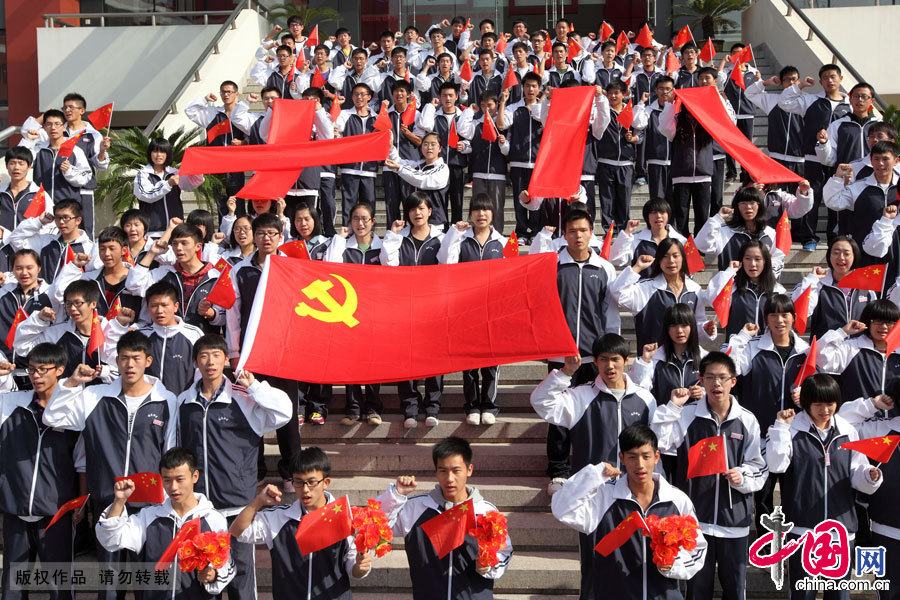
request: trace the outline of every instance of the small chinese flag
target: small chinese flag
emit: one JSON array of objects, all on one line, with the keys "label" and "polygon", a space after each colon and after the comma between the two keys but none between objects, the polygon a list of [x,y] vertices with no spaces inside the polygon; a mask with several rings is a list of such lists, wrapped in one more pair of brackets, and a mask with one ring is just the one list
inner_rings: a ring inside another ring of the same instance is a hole
[{"label": "small chinese flag", "polygon": [[116,318],[120,314],[122,307],[121,301],[119,296],[116,297],[112,305],[106,315],[106,320],[110,321]]},{"label": "small chinese flag", "polygon": [[628,46],[628,38],[624,32],[620,32],[616,40],[616,55],[620,54],[622,50]]},{"label": "small chinese flag", "polygon": [[604,21],[601,26],[600,37],[600,41],[604,42],[611,37],[614,32],[614,30],[611,25]]},{"label": "small chinese flag", "polygon": [[678,71],[682,67],[681,63],[674,53],[672,49],[670,48],[667,55],[666,61],[666,65],[665,69],[667,72],[674,73]]},{"label": "small chinese flag", "polygon": [[890,356],[900,345],[900,327],[898,327],[899,321],[893,326],[885,338],[886,346],[886,356]]},{"label": "small chinese flag", "polygon": [[507,72],[503,82],[503,89],[508,89],[514,87],[519,84],[519,81],[514,67],[510,65],[507,70]]},{"label": "small chinese flag", "polygon": [[495,47],[495,51],[500,54],[502,54],[505,52],[507,45],[507,40],[505,34],[499,33],[498,41]]},{"label": "small chinese flag", "polygon": [[410,80],[410,72],[408,68],[407,68],[405,73],[404,76],[404,80],[407,82],[411,81]]},{"label": "small chinese flag", "polygon": [[739,62],[744,63],[750,62],[756,60],[753,54],[751,45],[748,45],[744,47],[740,54],[736,57]]},{"label": "small chinese flag", "polygon": [[885,463],[889,462],[894,451],[900,443],[900,436],[896,435],[887,435],[882,437],[862,439],[850,442],[844,442],[841,447],[857,451],[878,463]]},{"label": "small chinese flag", "polygon": [[373,126],[374,131],[386,131],[392,129],[392,123],[388,113],[388,107],[386,103],[383,103],[381,110],[378,114],[374,123]]},{"label": "small chinese flag", "polygon": [[581,53],[582,49],[578,42],[573,38],[568,39],[568,47],[567,62],[571,63]]},{"label": "small chinese flag", "polygon": [[[302,71],[305,67],[306,60],[305,55],[302,49],[299,49],[295,61],[295,69]],[[293,69],[290,75],[291,79],[293,79]]]},{"label": "small chinese flag", "polygon": [[459,78],[469,83],[474,79],[474,75],[472,71],[471,66],[468,60],[464,60],[462,65],[460,69]]},{"label": "small chinese flag", "polygon": [[610,555],[614,551],[620,547],[637,531],[649,531],[643,519],[638,511],[634,511],[629,515],[612,530],[603,537],[593,549],[605,557]]},{"label": "small chinese flag", "polygon": [[510,258],[519,256],[518,238],[516,233],[512,232],[508,239],[508,240],[503,249],[503,256],[506,258]]},{"label": "small chinese flag", "polygon": [[548,37],[545,40],[543,51],[545,53],[552,53],[552,42],[548,35]]},{"label": "small chinese flag", "polygon": [[127,245],[124,250],[123,262],[127,263],[133,266],[135,266],[136,263],[131,253],[130,249]]},{"label": "small chinese flag", "polygon": [[532,72],[538,75],[540,74],[540,63],[539,61],[534,63],[532,70]]},{"label": "small chinese flag", "polygon": [[328,547],[350,536],[353,532],[351,510],[348,497],[344,496],[318,509],[307,513],[302,518],[295,534],[298,545],[303,556]]},{"label": "small chinese flag", "polygon": [[629,99],[628,103],[622,111],[617,116],[616,120],[624,129],[628,129],[632,126],[634,118],[633,111],[633,102]]},{"label": "small chinese flag", "polygon": [[472,29],[472,27],[471,18],[467,18],[466,25],[466,30]]},{"label": "small chinese flag", "polygon": [[5,341],[7,348],[12,349],[18,324],[28,318],[28,315],[21,306],[19,307],[12,322]]},{"label": "small chinese flag", "polygon": [[91,494],[88,494],[68,501],[62,505],[52,518],[44,530],[45,532],[54,524],[67,513],[70,511],[80,509],[85,503]]},{"label": "small chinese flag", "polygon": [[214,267],[220,274],[206,298],[206,300],[213,304],[227,309],[232,307],[236,300],[236,296],[230,272],[232,268],[225,260],[220,258]]},{"label": "small chinese flag", "polygon": [[871,266],[855,269],[842,278],[836,287],[881,292],[883,288],[886,265],[871,265]]},{"label": "small chinese flag", "polygon": [[733,276],[716,297],[712,304],[714,310],[722,327],[726,327],[728,323],[729,318],[734,280]]},{"label": "small chinese flag", "polygon": [[693,274],[705,269],[705,263],[697,248],[692,235],[689,235],[684,245],[684,250],[689,274]]},{"label": "small chinese flag", "polygon": [[101,347],[105,340],[105,336],[102,330],[102,323],[99,315],[96,309],[94,309],[93,313],[90,336],[87,347],[87,355],[91,355]]},{"label": "small chinese flag", "polygon": [[816,336],[813,336],[806,358],[794,381],[794,388],[801,386],[805,378],[816,373],[817,349],[817,341]]},{"label": "small chinese flag", "polygon": [[736,86],[743,90],[746,90],[746,87],[741,67],[742,61],[738,60],[734,65],[734,67],[729,78]]},{"label": "small chinese flag", "polygon": [[192,537],[201,531],[201,518],[195,517],[183,525],[163,552],[155,566],[155,571],[165,571],[169,569],[176,556],[178,549],[184,541]]},{"label": "small chinese flag", "polygon": [[683,45],[689,41],[693,41],[694,39],[688,25],[685,25],[679,32],[675,38],[672,43],[672,47],[678,47]]},{"label": "small chinese flag", "polygon": [[110,127],[111,121],[111,117],[113,110],[113,103],[109,103],[91,112],[87,117],[91,124],[98,130],[102,130]]},{"label": "small chinese flag", "polygon": [[464,543],[467,531],[475,527],[474,502],[470,499],[443,512],[423,523],[421,527],[433,545],[438,558],[442,558],[450,552]]},{"label": "small chinese flag", "polygon": [[809,285],[794,302],[795,316],[794,328],[798,334],[803,335],[806,330],[808,318],[811,289]]},{"label": "small chinese flag", "polygon": [[456,150],[460,140],[456,129],[455,120],[451,122],[450,128],[448,134],[448,146]]},{"label": "small chinese flag", "polygon": [[407,106],[401,115],[401,123],[407,127],[410,127],[414,124],[416,115],[416,105],[415,96],[412,96]]},{"label": "small chinese flag", "polygon": [[319,44],[318,24],[313,29],[306,41],[305,46],[313,48]]},{"label": "small chinese flag", "polygon": [[212,143],[218,136],[228,134],[232,132],[230,120],[226,118],[207,130],[207,142]]},{"label": "small chinese flag", "polygon": [[285,83],[289,83],[293,81],[295,74],[296,56],[292,58],[291,65],[288,74],[284,78]]},{"label": "small chinese flag", "polygon": [[784,211],[777,224],[776,229],[776,236],[775,247],[783,252],[786,258],[790,252],[792,243],[792,239],[790,227],[790,223],[788,218],[787,211]]},{"label": "small chinese flag", "polygon": [[38,191],[36,192],[24,214],[24,218],[38,218],[46,212],[46,193],[42,184],[41,184]]},{"label": "small chinese flag", "polygon": [[279,246],[278,250],[287,256],[290,257],[299,259],[310,260],[310,255],[305,240],[299,239]]},{"label": "small chinese flag", "polygon": [[337,96],[332,100],[332,104],[330,109],[329,114],[333,122],[337,123],[336,122],[339,117],[341,113],[342,108]]},{"label": "small chinese flag", "polygon": [[650,30],[648,25],[645,24],[634,41],[637,46],[645,48],[653,47],[653,36]]},{"label": "small chinese flag", "polygon": [[325,86],[326,82],[323,76],[316,66],[310,83],[310,87],[314,87],[321,88]]},{"label": "small chinese flag", "polygon": [[697,477],[724,473],[728,470],[726,448],[724,442],[724,436],[719,435],[702,439],[691,447],[688,452],[688,460],[687,479]]},{"label": "small chinese flag", "polygon": [[711,38],[708,38],[704,46],[697,57],[704,62],[712,62],[715,56],[716,52],[714,45]]},{"label": "small chinese flag", "polygon": [[610,257],[611,249],[613,238],[615,225],[612,222],[605,235],[600,254],[601,258],[608,261]]},{"label": "small chinese flag", "polygon": [[135,489],[126,502],[131,503],[148,503],[161,504],[164,500],[164,493],[162,479],[159,474],[150,472],[142,472],[123,477],[116,477],[115,481],[131,480],[135,485]]},{"label": "small chinese flag", "polygon": [[485,112],[484,121],[482,127],[482,139],[489,142],[496,142],[498,139],[498,132],[493,120],[488,112]]},{"label": "small chinese flag", "polygon": [[75,256],[75,253],[71,245],[67,245],[66,253],[64,260],[64,265],[66,265],[74,260]]},{"label": "small chinese flag", "polygon": [[70,157],[73,153],[74,149],[85,130],[83,130],[74,136],[69,138],[60,145],[58,152],[58,157],[66,158]]}]

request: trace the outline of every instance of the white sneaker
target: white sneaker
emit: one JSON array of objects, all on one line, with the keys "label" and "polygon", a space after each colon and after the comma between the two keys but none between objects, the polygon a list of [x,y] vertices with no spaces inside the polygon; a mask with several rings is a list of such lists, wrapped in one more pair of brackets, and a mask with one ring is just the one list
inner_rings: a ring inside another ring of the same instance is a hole
[{"label": "white sneaker", "polygon": [[404,428],[408,430],[413,429],[417,427],[417,422],[416,418],[412,417],[405,419],[404,424]]},{"label": "white sneaker", "polygon": [[566,478],[561,478],[557,477],[552,479],[549,483],[547,487],[547,495],[551,496],[561,489],[561,488],[566,481]]},{"label": "white sneaker", "polygon": [[428,416],[425,420],[425,425],[432,428],[438,425],[440,420],[436,417],[432,416]]},{"label": "white sneaker", "polygon": [[471,413],[466,416],[466,423],[470,425],[479,425],[481,422],[481,417],[480,413]]},{"label": "white sneaker", "polygon": [[492,413],[485,412],[481,414],[481,423],[484,425],[493,425],[496,421],[496,416]]}]

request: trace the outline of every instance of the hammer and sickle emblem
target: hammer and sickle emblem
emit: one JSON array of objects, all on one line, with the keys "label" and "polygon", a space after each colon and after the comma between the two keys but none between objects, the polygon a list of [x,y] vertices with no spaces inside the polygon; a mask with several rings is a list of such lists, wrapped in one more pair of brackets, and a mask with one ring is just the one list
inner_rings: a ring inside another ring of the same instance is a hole
[{"label": "hammer and sickle emblem", "polygon": [[343,323],[352,328],[359,324],[358,320],[353,316],[358,306],[357,295],[352,285],[344,278],[336,274],[329,274],[342,284],[346,296],[343,304],[338,303],[329,292],[333,286],[332,281],[316,280],[301,290],[305,296],[311,300],[318,300],[327,310],[320,310],[312,308],[305,302],[299,302],[295,308],[296,315],[303,317],[310,317],[326,323]]}]

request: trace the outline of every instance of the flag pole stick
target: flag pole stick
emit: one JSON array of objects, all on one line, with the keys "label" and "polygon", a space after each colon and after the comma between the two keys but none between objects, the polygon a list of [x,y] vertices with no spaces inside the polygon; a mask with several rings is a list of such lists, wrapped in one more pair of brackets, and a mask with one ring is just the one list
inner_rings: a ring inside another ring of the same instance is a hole
[{"label": "flag pole stick", "polygon": [[[722,438],[723,450],[725,454],[726,470],[729,470],[728,463],[727,448],[726,443],[726,439],[724,434],[722,434]],[[729,504],[729,509],[733,509],[732,491],[731,490],[730,481],[728,481],[726,485],[728,486]]]}]

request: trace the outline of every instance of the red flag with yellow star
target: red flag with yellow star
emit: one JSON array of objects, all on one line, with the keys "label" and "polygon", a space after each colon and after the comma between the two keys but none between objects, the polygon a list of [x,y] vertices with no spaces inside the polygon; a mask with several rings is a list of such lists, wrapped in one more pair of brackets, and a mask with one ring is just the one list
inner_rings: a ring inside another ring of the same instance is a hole
[{"label": "red flag with yellow star", "polygon": [[95,308],[93,312],[91,332],[87,347],[87,354],[91,355],[101,347],[106,339],[102,329],[102,325],[100,317],[96,308]]},{"label": "red flag with yellow star", "polygon": [[711,38],[708,38],[703,48],[699,53],[698,58],[702,61],[707,63],[712,62],[716,54],[716,50]]},{"label": "red flag with yellow star", "polygon": [[300,239],[301,240],[296,240],[283,244],[277,250],[289,257],[306,260],[310,260],[308,248],[304,240]]},{"label": "red flag with yellow star", "polygon": [[326,84],[326,80],[317,67],[315,67],[313,75],[310,83],[310,87],[323,88]]},{"label": "red flag with yellow star", "polygon": [[700,254],[692,235],[689,235],[683,246],[687,263],[688,270],[691,275],[705,269],[705,264],[703,258]]},{"label": "red flag with yellow star", "polygon": [[41,217],[46,211],[46,193],[42,184],[41,183],[38,190],[33,197],[28,207],[25,211],[23,215],[26,218]]},{"label": "red flag with yellow star", "polygon": [[880,265],[873,265],[855,269],[842,278],[838,284],[838,288],[845,288],[867,290],[881,292],[883,288],[886,268],[887,265],[882,264]]},{"label": "red flag with yellow star", "polygon": [[879,463],[887,463],[900,442],[900,436],[896,435],[891,435],[874,438],[842,443],[842,447],[857,451],[863,454],[869,458]]},{"label": "red flag with yellow star", "polygon": [[130,264],[131,266],[135,266],[136,264],[129,247],[127,245],[124,250],[123,262]]},{"label": "red flag with yellow star", "polygon": [[69,511],[80,509],[85,503],[89,497],[90,493],[68,501],[62,505],[52,518],[44,530],[45,532]]},{"label": "red flag with yellow star", "polygon": [[634,120],[633,109],[633,104],[630,99],[627,104],[623,109],[618,115],[616,120],[623,128],[628,129],[632,126]]},{"label": "red flag with yellow star", "polygon": [[600,41],[604,42],[610,38],[614,32],[614,28],[609,24],[605,21],[603,21],[600,30]]},{"label": "red flag with yellow star", "polygon": [[732,297],[732,292],[734,284],[734,277],[732,277],[712,302],[712,306],[722,327],[726,327],[728,323]]},{"label": "red flag with yellow star", "polygon": [[60,146],[57,156],[61,158],[69,158],[73,153],[74,149],[85,130],[82,131],[64,141]]},{"label": "red flag with yellow star", "polygon": [[474,74],[472,70],[471,66],[468,60],[464,60],[462,65],[460,69],[459,77],[464,81],[471,83],[474,78]]},{"label": "red flag with yellow star", "polygon": [[107,322],[113,320],[120,314],[122,307],[121,301],[119,296],[117,296],[114,301],[112,305],[106,315]]},{"label": "red flag with yellow star", "polygon": [[319,509],[306,513],[302,518],[296,531],[295,536],[302,555],[306,555],[329,547],[352,534],[352,515],[348,497],[344,496]]},{"label": "red flag with yellow star", "polygon": [[624,31],[620,32],[616,40],[616,55],[619,55],[621,53],[622,49],[627,47],[629,42],[627,36]]},{"label": "red flag with yellow star", "polygon": [[688,460],[687,479],[691,478],[724,473],[728,470],[726,449],[723,436],[713,436],[701,440],[692,446],[688,452]]},{"label": "red flag with yellow star", "polygon": [[612,222],[605,235],[601,250],[600,256],[605,260],[609,260],[610,258],[611,248],[612,244],[615,225]]},{"label": "red flag with yellow star", "polygon": [[638,511],[634,511],[601,539],[595,547],[594,550],[604,556],[608,556],[614,551],[623,545],[635,532],[640,530],[649,531],[646,524]]},{"label": "red flag with yellow star", "polygon": [[795,379],[794,388],[801,386],[805,378],[816,373],[817,351],[817,337],[813,335],[806,358]]},{"label": "red flag with yellow star", "polygon": [[415,123],[416,111],[417,110],[415,97],[413,96],[408,104],[406,108],[401,115],[401,121],[404,126],[411,127]]},{"label": "red flag with yellow star", "polygon": [[470,499],[433,517],[421,525],[422,530],[426,533],[433,546],[438,557],[442,558],[464,543],[465,537],[468,530],[475,527],[474,502]]},{"label": "red flag with yellow star", "polygon": [[646,23],[638,34],[634,41],[635,45],[640,47],[647,48],[653,47],[653,35],[649,28],[649,27]]},{"label": "red flag with yellow star", "polygon": [[25,312],[23,308],[19,307],[12,322],[5,341],[7,348],[12,349],[16,331],[19,324],[30,316]]},{"label": "red flag with yellow star", "polygon": [[218,137],[232,132],[230,120],[226,118],[218,123],[207,129],[207,141],[209,145]]},{"label": "red flag with yellow star", "polygon": [[232,283],[231,272],[232,266],[221,257],[214,267],[221,274],[205,299],[213,304],[227,309],[232,307],[236,300],[236,294]]},{"label": "red flag with yellow star", "polygon": [[516,233],[512,232],[508,239],[508,240],[502,251],[505,258],[510,258],[519,256],[519,251],[518,238]]},{"label": "red flag with yellow star", "polygon": [[115,481],[131,480],[135,485],[135,489],[127,501],[129,503],[148,503],[161,504],[164,500],[164,493],[162,479],[159,474],[150,472],[140,472],[124,477],[117,477]]},{"label": "red flag with yellow star", "polygon": [[183,541],[192,537],[201,531],[201,518],[195,517],[183,525],[175,535],[172,542],[167,546],[157,563],[155,567],[155,571],[167,571],[176,557],[177,551]]},{"label": "red flag with yellow star", "polygon": [[789,255],[792,243],[792,239],[789,219],[788,218],[787,211],[784,211],[777,224],[776,229],[776,234],[775,247],[782,251],[785,256]]},{"label": "red flag with yellow star", "polygon": [[811,286],[808,286],[801,294],[793,304],[795,309],[796,316],[795,318],[794,327],[798,334],[803,335],[807,328],[810,298],[811,290]]},{"label": "red flag with yellow star", "polygon": [[91,112],[87,117],[91,124],[99,131],[109,127],[111,123],[111,117],[113,110],[114,103],[109,103]]},{"label": "red flag with yellow star", "polygon": [[672,46],[673,48],[682,46],[686,43],[690,41],[695,41],[689,28],[686,24],[679,32],[675,38],[672,42]]}]

